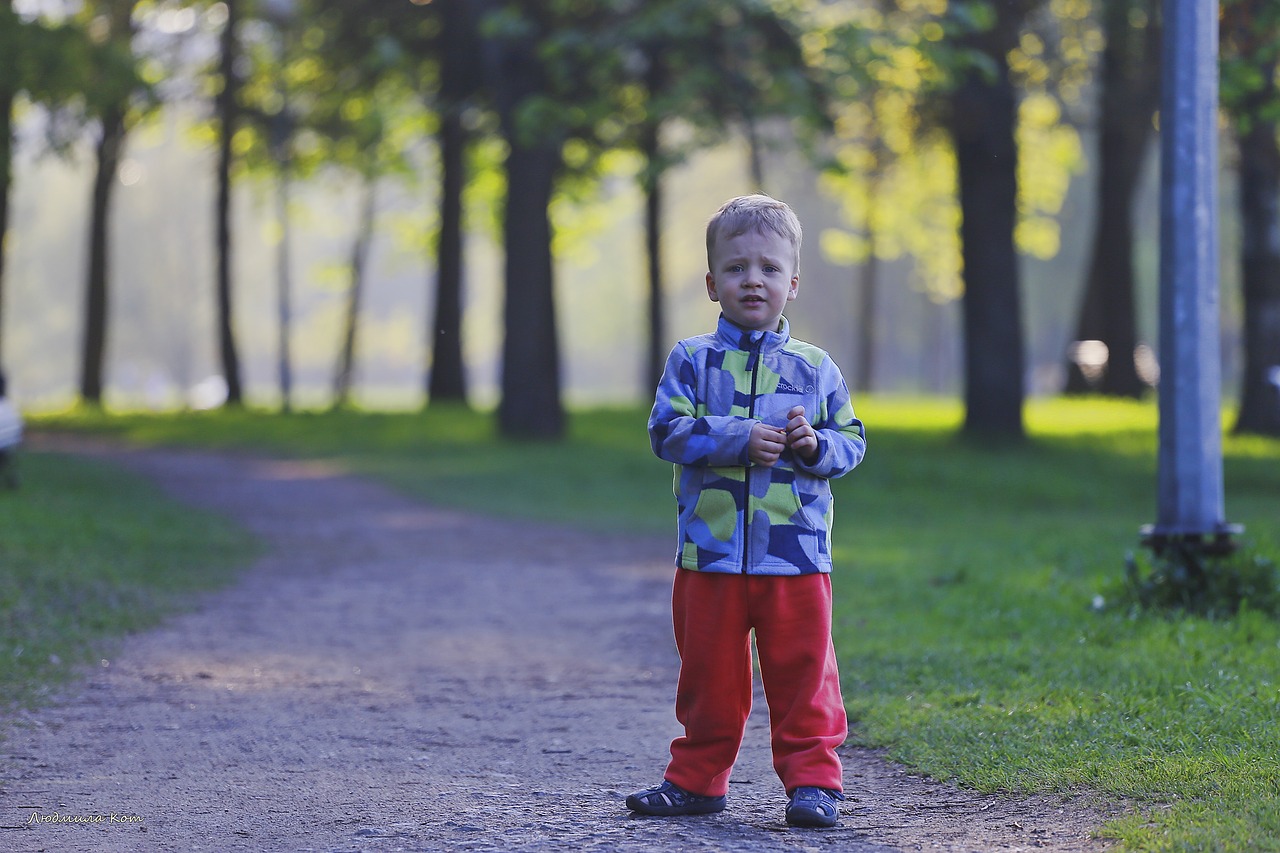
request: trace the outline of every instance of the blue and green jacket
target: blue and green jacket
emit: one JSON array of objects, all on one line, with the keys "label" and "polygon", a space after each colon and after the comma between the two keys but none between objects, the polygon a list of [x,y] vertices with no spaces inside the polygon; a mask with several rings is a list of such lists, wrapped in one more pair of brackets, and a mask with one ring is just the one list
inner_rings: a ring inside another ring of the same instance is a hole
[{"label": "blue and green jacket", "polygon": [[[848,390],[837,366],[821,348],[791,338],[785,317],[777,332],[746,331],[721,316],[716,332],[680,341],[669,354],[647,427],[655,455],[674,464],[678,519],[677,566],[692,570],[773,575],[793,575],[831,571],[830,535],[833,505],[829,480],[847,473],[863,459],[866,444],[863,425],[855,416]],[[815,463],[810,466],[787,450],[773,467],[754,466],[748,460],[748,439],[756,421],[783,428],[789,410],[801,404],[818,436],[819,448]]]}]

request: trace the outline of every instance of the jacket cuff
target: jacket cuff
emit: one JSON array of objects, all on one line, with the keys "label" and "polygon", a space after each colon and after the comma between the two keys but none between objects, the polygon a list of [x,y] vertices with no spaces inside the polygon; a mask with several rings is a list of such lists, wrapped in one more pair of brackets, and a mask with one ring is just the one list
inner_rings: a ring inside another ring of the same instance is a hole
[{"label": "jacket cuff", "polygon": [[830,441],[819,431],[815,430],[818,446],[815,456],[815,460],[812,464],[805,462],[801,456],[793,451],[793,466],[797,469],[814,476],[825,477],[824,468],[824,461],[830,448]]}]

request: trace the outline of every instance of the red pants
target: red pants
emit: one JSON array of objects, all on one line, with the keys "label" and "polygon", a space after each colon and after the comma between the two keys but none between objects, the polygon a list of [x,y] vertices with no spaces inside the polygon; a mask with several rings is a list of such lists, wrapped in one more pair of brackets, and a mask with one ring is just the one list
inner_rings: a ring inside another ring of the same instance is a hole
[{"label": "red pants", "polygon": [[681,663],[676,702],[676,716],[686,733],[671,743],[671,759],[664,778],[694,793],[709,796],[725,795],[752,704],[753,684],[750,631],[755,630],[755,641],[769,713],[774,767],[787,792],[802,785],[842,790],[842,767],[835,750],[847,737],[847,724],[831,632],[831,584],[829,574],[775,577],[702,572],[679,569],[676,574],[673,592],[673,622]]}]

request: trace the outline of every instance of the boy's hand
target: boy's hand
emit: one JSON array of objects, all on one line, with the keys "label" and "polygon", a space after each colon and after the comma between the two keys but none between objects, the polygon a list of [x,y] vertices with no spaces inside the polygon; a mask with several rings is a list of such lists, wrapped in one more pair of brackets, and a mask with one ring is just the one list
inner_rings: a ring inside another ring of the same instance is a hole
[{"label": "boy's hand", "polygon": [[816,463],[819,446],[817,435],[812,426],[804,416],[805,410],[803,406],[795,406],[788,413],[788,422],[786,428],[786,443],[796,455],[800,457],[806,464]]},{"label": "boy's hand", "polygon": [[753,427],[749,438],[748,449],[749,460],[756,465],[764,467],[771,467],[776,464],[781,454],[786,447],[786,434],[784,430],[761,423],[756,423]]}]

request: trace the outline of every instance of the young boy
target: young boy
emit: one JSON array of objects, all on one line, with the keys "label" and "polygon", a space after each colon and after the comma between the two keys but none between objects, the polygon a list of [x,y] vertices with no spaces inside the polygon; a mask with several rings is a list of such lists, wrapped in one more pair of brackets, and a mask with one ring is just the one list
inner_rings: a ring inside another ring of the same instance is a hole
[{"label": "young boy", "polygon": [[678,522],[677,570],[673,590],[673,624],[681,662],[675,712],[686,733],[671,743],[671,757],[662,784],[628,796],[626,806],[637,813],[662,816],[712,813],[724,810],[730,774],[738,753],[752,701],[751,631],[755,641],[770,717],[773,764],[790,799],[785,814],[788,825],[835,826],[842,789],[842,766],[835,751],[848,735],[831,633],[830,532],[832,501],[829,480],[847,473],[864,458],[865,436],[838,368],[822,349],[790,338],[784,307],[798,295],[801,225],[788,205],[760,194],[728,200],[707,224],[707,293],[722,310],[715,332],[679,342],[669,355],[648,426],[654,453],[676,466]]}]

